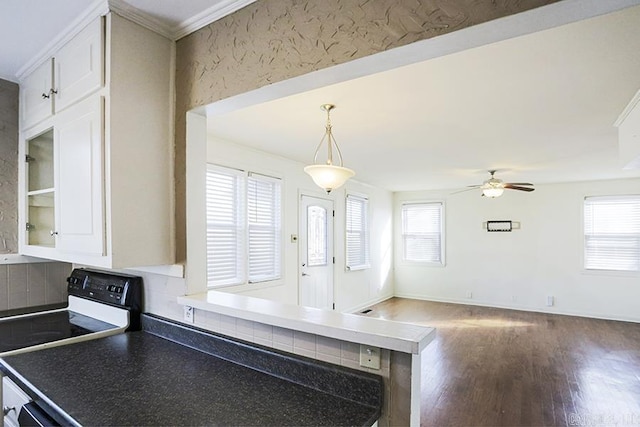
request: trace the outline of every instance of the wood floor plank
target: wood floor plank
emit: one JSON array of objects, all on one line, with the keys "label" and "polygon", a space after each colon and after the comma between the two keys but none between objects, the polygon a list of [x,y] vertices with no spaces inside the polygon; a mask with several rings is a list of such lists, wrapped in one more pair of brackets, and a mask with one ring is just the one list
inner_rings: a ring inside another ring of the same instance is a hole
[{"label": "wood floor plank", "polygon": [[436,338],[423,353],[421,425],[429,426],[640,426],[640,324],[501,309],[395,298],[373,306],[367,316],[413,323],[437,328]]}]

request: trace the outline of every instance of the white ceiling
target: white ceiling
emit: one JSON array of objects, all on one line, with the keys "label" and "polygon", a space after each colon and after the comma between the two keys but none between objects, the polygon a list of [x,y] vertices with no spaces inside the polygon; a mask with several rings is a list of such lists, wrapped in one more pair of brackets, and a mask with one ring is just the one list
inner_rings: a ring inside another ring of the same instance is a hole
[{"label": "white ceiling", "polygon": [[608,179],[640,176],[640,170],[623,171],[618,163],[617,131],[613,124],[640,86],[640,6],[621,11],[476,48],[265,103],[208,118],[209,134],[304,163],[310,163],[316,146],[323,134],[325,116],[318,106],[332,102],[338,106],[332,113],[334,134],[342,150],[346,166],[355,169],[358,180],[394,191],[455,188],[480,183],[488,177],[487,169],[503,170],[497,176],[508,181],[543,183]]}]

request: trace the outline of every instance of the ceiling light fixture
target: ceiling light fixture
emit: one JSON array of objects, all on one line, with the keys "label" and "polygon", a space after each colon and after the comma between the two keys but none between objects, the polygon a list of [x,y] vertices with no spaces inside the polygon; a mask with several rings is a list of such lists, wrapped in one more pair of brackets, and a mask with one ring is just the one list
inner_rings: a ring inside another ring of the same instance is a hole
[{"label": "ceiling light fixture", "polygon": [[504,188],[492,186],[488,186],[488,187],[482,189],[483,196],[491,198],[495,198],[499,197],[503,194],[504,190]]},{"label": "ceiling light fixture", "polygon": [[[328,194],[333,190],[342,186],[349,179],[355,175],[354,171],[348,168],[343,167],[343,161],[341,152],[332,133],[332,127],[330,119],[330,111],[336,106],[332,104],[324,104],[320,106],[327,114],[325,133],[316,150],[314,156],[313,165],[309,165],[304,168],[305,172],[310,175],[314,182]],[[327,156],[326,161],[322,163],[318,163],[318,155],[326,138],[327,142]],[[334,147],[339,161],[339,165],[333,165],[333,155]]]}]

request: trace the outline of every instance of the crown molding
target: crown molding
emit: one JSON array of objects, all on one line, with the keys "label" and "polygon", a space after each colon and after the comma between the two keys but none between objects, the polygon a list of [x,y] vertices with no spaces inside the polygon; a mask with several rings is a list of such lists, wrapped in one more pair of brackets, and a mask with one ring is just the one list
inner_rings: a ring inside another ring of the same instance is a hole
[{"label": "crown molding", "polygon": [[186,20],[175,26],[168,25],[138,9],[123,0],[108,0],[110,10],[114,11],[123,17],[164,36],[169,39],[175,41],[252,3],[257,0],[225,0]]},{"label": "crown molding", "polygon": [[16,77],[20,83],[25,76],[32,72],[45,61],[51,57],[53,53],[57,51],[68,42],[92,21],[96,18],[106,14],[109,10],[107,0],[96,0],[91,3],[89,7],[67,26],[58,36],[54,38],[30,60],[24,66],[20,68],[16,74]]},{"label": "crown molding", "polygon": [[109,9],[121,16],[135,23],[153,31],[169,39],[174,40],[174,31],[170,26],[134,7],[122,0],[108,0]]},{"label": "crown molding", "polygon": [[16,80],[20,82],[51,56],[68,42],[93,20],[112,11],[171,40],[175,41],[252,3],[257,0],[225,0],[210,8],[184,21],[176,26],[172,27],[130,5],[123,0],[94,0],[86,10],[80,15],[56,37],[42,49],[16,73]]},{"label": "crown molding", "polygon": [[237,11],[255,2],[257,0],[224,0],[216,5],[182,22],[173,29],[173,40],[177,40],[200,29],[205,26]]}]

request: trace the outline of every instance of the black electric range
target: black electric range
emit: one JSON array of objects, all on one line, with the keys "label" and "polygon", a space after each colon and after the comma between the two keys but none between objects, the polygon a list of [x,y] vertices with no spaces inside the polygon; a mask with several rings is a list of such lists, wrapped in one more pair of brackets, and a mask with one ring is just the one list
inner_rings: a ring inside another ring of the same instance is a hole
[{"label": "black electric range", "polygon": [[68,304],[66,308],[10,317],[0,318],[0,356],[19,353],[111,335],[128,330],[140,329],[140,317],[142,301],[142,281],[141,277],[84,269],[74,269],[68,279]]}]

